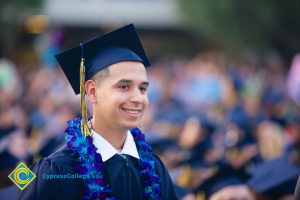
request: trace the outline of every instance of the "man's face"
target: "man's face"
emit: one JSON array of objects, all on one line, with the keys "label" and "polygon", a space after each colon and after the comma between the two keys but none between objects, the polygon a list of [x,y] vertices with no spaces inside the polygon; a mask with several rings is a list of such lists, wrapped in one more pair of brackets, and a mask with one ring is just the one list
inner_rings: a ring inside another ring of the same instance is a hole
[{"label": "man's face", "polygon": [[148,99],[146,93],[148,86],[146,70],[143,64],[139,62],[127,61],[119,62],[114,64],[109,67],[109,76],[105,78],[98,83],[96,82],[95,92],[94,113],[100,121],[99,124],[111,129],[118,129],[122,130],[126,129],[128,130],[137,126],[139,123],[148,105]]}]

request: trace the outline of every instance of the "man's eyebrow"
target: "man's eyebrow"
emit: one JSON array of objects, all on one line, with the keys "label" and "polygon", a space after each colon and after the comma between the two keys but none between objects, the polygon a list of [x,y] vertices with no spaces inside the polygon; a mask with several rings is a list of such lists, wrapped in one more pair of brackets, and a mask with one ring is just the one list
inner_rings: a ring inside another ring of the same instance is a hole
[{"label": "man's eyebrow", "polygon": [[144,85],[145,85],[149,86],[149,82],[145,81],[141,83]]},{"label": "man's eyebrow", "polygon": [[122,79],[120,80],[115,84],[124,83],[132,83],[134,81],[126,79]]},{"label": "man's eyebrow", "polygon": [[[127,79],[123,79],[119,80],[116,84],[125,83],[131,83],[134,81]],[[145,81],[144,81],[140,84],[147,85],[148,87],[149,83],[150,82]]]}]

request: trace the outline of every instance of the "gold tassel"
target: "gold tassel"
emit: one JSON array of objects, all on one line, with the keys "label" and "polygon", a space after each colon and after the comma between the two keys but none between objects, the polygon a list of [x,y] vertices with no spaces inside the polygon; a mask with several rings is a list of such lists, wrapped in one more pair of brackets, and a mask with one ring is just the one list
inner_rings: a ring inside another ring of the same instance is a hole
[{"label": "gold tassel", "polygon": [[81,59],[80,68],[80,86],[81,104],[82,119],[81,124],[81,130],[85,137],[87,136],[91,136],[92,135],[89,128],[88,119],[88,112],[86,100],[86,94],[84,86],[85,82],[85,73],[84,58]]}]

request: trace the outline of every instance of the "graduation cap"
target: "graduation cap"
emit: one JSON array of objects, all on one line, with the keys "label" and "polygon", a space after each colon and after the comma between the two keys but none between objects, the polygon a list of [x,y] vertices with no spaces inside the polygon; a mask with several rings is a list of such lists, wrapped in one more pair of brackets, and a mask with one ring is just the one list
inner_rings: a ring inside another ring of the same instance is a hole
[{"label": "graduation cap", "polygon": [[157,154],[163,154],[164,152],[171,151],[180,151],[181,149],[177,142],[175,140],[168,138],[159,138],[154,141],[150,141],[149,143],[152,147],[154,152]]},{"label": "graduation cap", "polygon": [[91,135],[88,127],[87,110],[84,85],[86,80],[90,79],[97,73],[115,63],[123,61],[133,61],[142,62],[145,67],[150,66],[149,61],[133,24],[129,24],[111,32],[100,36],[94,39],[84,42],[79,45],[61,53],[55,56],[62,69],[76,94],[81,94],[82,120],[81,131],[86,135]]},{"label": "graduation cap", "polygon": [[199,191],[204,193],[207,199],[214,194],[224,188],[229,186],[244,185],[250,177],[250,175],[243,169],[236,169],[225,163],[223,163],[219,165],[219,169],[214,175],[203,182],[196,190],[198,193]]},{"label": "graduation cap", "polygon": [[191,152],[190,159],[203,160],[205,159],[205,154],[214,148],[214,145],[211,137],[206,137],[192,148],[190,152]]},{"label": "graduation cap", "polygon": [[279,198],[281,196],[288,194],[293,194],[300,171],[300,169],[294,165],[289,161],[287,157],[282,157],[263,163],[257,166],[251,170],[252,176],[249,182],[249,184],[256,192],[266,196]]}]

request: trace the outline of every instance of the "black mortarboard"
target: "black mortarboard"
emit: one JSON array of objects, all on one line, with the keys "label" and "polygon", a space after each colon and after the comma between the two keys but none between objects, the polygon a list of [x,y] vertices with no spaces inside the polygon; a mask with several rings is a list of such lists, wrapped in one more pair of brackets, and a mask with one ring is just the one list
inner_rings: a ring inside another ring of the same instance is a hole
[{"label": "black mortarboard", "polygon": [[247,180],[251,177],[250,176],[244,169],[235,169],[229,165],[224,163],[220,165],[218,170],[214,175],[203,182],[197,189],[198,193],[199,191],[204,192],[205,196],[207,199],[212,195],[224,188],[229,186],[240,185],[246,184]]},{"label": "black mortarboard", "polygon": [[148,143],[152,146],[154,152],[159,155],[165,153],[167,151],[180,151],[181,149],[180,147],[175,140],[168,138],[160,138],[155,141],[152,141]]},{"label": "black mortarboard", "polygon": [[85,81],[91,78],[98,72],[112,64],[122,61],[138,61],[143,63],[146,67],[150,65],[149,61],[141,43],[138,35],[133,24],[128,25],[123,27],[106,34],[100,36],[94,39],[90,40],[55,56],[58,62],[62,68],[70,83],[75,93],[78,94],[80,93],[80,66],[81,58],[84,58],[85,66]]},{"label": "black mortarboard", "polygon": [[206,153],[213,149],[214,147],[214,145],[211,137],[207,137],[205,138],[193,147],[190,151],[191,152],[190,159],[196,159],[204,160],[205,158]]},{"label": "black mortarboard", "polygon": [[252,169],[251,172],[253,174],[251,180],[250,178],[249,184],[256,192],[267,196],[280,198],[278,197],[288,194],[293,194],[300,171],[300,169],[294,165],[285,157],[281,157],[261,164]]}]

